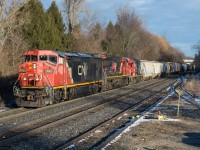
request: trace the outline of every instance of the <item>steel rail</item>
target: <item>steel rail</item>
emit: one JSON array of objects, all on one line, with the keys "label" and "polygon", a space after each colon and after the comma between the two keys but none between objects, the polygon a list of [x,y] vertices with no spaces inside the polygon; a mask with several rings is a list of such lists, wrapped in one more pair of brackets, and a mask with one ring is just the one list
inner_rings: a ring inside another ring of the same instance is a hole
[{"label": "steel rail", "polygon": [[[91,147],[91,149],[95,149],[99,150],[106,146],[109,143],[113,140],[119,135],[126,129],[130,126],[141,117],[140,115],[140,117],[136,118],[135,116],[135,119],[131,121],[130,120],[121,126],[120,129],[116,130],[116,132],[112,133],[112,136],[108,135],[103,141],[100,141]],[[137,110],[134,114],[134,116],[138,115],[139,112],[140,114],[141,115],[145,113],[151,109],[160,102],[161,102],[162,98],[163,97],[161,97],[157,98],[150,106],[147,106],[141,109],[142,110]],[[180,85],[182,84],[182,80],[179,84],[178,82],[180,81],[173,83],[174,87],[175,88],[176,88]],[[162,91],[161,89],[160,91]]]},{"label": "steel rail", "polygon": [[[48,106],[40,108],[35,109],[28,111],[23,112],[15,114],[5,117],[0,118],[0,123],[3,122],[7,122],[9,120],[13,120],[13,119],[25,116],[30,116],[30,114],[41,113],[44,111],[49,111],[51,109],[55,109],[63,106],[66,105],[74,104],[80,101],[85,100],[90,97],[100,96],[100,95],[109,93],[114,92],[121,89],[126,89],[130,87],[131,85],[128,86],[119,88],[111,90],[104,92],[91,95],[84,97],[82,97],[68,101],[64,101],[64,102]],[[154,83],[155,82],[156,82],[156,80],[152,80],[150,83],[147,81],[145,81],[145,83],[141,88],[145,86],[148,86]],[[141,83],[139,84],[133,84],[135,85],[139,85],[139,87]],[[164,79],[162,80],[160,81],[162,81],[166,80]],[[136,89],[137,91],[137,88],[133,88]],[[113,96],[108,96],[111,97]],[[143,81],[142,83],[144,83]],[[151,83],[152,81],[153,83]]]},{"label": "steel rail", "polygon": [[0,113],[0,117],[1,119],[14,115],[16,115],[16,113],[21,113],[29,110],[31,109],[23,108],[16,108],[18,109],[13,109],[4,111]]},{"label": "steel rail", "polygon": [[[82,139],[84,139],[84,137],[86,137],[93,133],[100,128],[102,128],[102,126],[107,126],[105,125],[109,124],[124,114],[128,113],[132,108],[133,107],[138,107],[140,104],[141,106],[141,104],[143,100],[142,100],[138,102],[129,107],[121,112],[117,114],[110,119],[107,120],[102,123],[99,124],[93,128],[88,130],[80,135],[78,135],[66,141],[65,143],[58,146],[57,149],[64,149],[75,143],[76,143]],[[153,94],[148,97],[148,98],[153,96],[155,94]],[[157,84],[156,86],[158,86]],[[146,97],[145,99],[147,99]]]}]

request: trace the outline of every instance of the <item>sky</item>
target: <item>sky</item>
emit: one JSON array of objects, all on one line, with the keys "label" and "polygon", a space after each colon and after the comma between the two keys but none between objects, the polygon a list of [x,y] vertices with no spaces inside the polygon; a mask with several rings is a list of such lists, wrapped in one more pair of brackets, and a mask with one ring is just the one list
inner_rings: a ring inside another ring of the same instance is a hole
[{"label": "sky", "polygon": [[[90,9],[97,14],[99,20],[102,24],[106,25],[110,20],[115,23],[116,21],[116,9],[120,6],[128,6],[130,10],[132,10],[142,19],[147,30],[157,35],[164,36],[169,41],[172,46],[179,48],[186,54],[186,56],[194,57],[195,51],[191,48],[193,44],[197,43],[200,39],[200,16],[199,18],[200,12],[200,0],[86,0],[88,3]],[[45,8],[48,8],[52,0],[41,0]],[[56,0],[57,4],[61,7],[63,0]]]}]

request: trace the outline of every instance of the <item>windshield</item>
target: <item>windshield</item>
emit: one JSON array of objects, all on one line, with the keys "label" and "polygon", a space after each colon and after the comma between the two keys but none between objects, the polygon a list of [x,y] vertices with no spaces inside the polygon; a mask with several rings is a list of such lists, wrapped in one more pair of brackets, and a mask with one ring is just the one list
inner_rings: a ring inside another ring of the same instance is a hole
[{"label": "windshield", "polygon": [[47,61],[47,58],[49,58],[45,55],[40,55],[39,58],[40,61]]},{"label": "windshield", "polygon": [[30,55],[25,55],[24,61],[27,62],[29,62],[31,59]]},{"label": "windshield", "polygon": [[49,55],[51,56],[44,55],[40,55],[39,57],[39,61],[48,61],[55,64],[57,63],[57,56],[55,56]]},{"label": "windshield", "polygon": [[35,61],[39,60],[37,59],[37,55],[25,55],[24,58],[24,62]]},{"label": "windshield", "polygon": [[57,57],[55,56],[49,56],[49,61],[53,63],[57,63]]}]

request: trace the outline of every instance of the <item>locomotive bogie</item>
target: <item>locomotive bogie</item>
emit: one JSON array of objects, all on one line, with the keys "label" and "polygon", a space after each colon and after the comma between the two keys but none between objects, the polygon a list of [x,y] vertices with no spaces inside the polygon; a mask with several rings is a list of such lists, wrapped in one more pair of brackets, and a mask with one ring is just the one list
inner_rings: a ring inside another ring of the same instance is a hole
[{"label": "locomotive bogie", "polygon": [[53,103],[53,100],[51,98],[51,94],[50,90],[44,89],[21,89],[14,93],[14,96],[15,94],[18,98],[17,97],[16,102],[18,106],[29,107],[42,107]]}]

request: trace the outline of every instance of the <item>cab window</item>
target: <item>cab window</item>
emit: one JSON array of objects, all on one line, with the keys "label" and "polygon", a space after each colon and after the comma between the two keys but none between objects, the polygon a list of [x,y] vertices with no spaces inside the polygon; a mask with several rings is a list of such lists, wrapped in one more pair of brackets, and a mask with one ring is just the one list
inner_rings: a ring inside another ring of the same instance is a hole
[{"label": "cab window", "polygon": [[24,58],[24,62],[35,61],[37,61],[37,55],[25,55]]},{"label": "cab window", "polygon": [[31,55],[31,60],[33,61],[37,61],[38,60],[37,55]]},{"label": "cab window", "polygon": [[57,57],[55,56],[49,56],[49,61],[56,64],[57,62]]},{"label": "cab window", "polygon": [[47,58],[49,58],[45,55],[40,55],[39,58],[40,61],[47,61]]},{"label": "cab window", "polygon": [[29,62],[31,59],[30,55],[25,55],[24,60],[25,62]]}]

